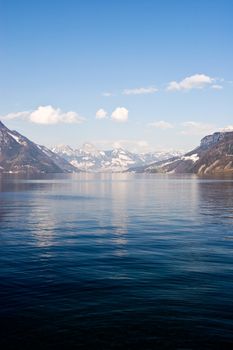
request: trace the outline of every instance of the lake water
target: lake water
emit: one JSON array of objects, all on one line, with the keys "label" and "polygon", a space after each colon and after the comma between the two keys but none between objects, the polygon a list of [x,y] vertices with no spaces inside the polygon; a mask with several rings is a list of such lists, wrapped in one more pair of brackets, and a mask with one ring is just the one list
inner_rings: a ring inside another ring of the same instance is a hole
[{"label": "lake water", "polygon": [[42,349],[72,348],[85,349],[216,349],[231,348],[233,340],[233,179],[203,179],[192,176],[179,177],[171,176],[119,174],[82,174],[52,177],[46,176],[40,179],[23,179],[11,177],[0,178],[0,257],[1,349],[33,349],[37,346]]}]

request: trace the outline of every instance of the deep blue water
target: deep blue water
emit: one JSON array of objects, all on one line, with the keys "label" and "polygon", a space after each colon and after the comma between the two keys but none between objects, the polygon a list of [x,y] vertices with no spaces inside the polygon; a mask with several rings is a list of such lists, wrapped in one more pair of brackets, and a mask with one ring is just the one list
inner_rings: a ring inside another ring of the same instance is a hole
[{"label": "deep blue water", "polygon": [[0,179],[0,274],[1,350],[10,347],[17,349],[33,349],[37,346],[42,349],[72,348],[83,349],[229,349],[233,343],[233,179],[201,179],[194,176],[181,177],[131,174],[99,175],[82,174],[26,180],[8,176]]}]

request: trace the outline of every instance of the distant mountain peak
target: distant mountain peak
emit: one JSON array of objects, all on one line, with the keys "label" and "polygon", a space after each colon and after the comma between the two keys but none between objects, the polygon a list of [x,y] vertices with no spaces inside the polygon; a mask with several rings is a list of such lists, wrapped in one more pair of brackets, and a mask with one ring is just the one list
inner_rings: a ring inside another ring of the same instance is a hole
[{"label": "distant mountain peak", "polygon": [[95,146],[93,144],[89,143],[84,143],[81,148],[84,152],[90,153],[94,153],[99,152]]},{"label": "distant mountain peak", "polygon": [[[51,150],[63,157],[73,165],[84,171],[97,172],[119,172],[124,171],[133,166],[140,166],[152,163],[156,161],[165,159],[169,158],[175,154],[165,151],[153,152],[141,154],[129,151],[121,147],[117,147],[113,149],[109,150],[100,150],[96,148],[93,144],[89,143],[84,143],[80,148],[72,150],[68,146],[62,147],[56,146]],[[176,150],[175,155],[182,154]]]},{"label": "distant mountain peak", "polygon": [[227,132],[215,132],[214,134],[208,135],[201,139],[200,146],[203,147],[209,147],[221,141],[224,137],[226,133]]}]

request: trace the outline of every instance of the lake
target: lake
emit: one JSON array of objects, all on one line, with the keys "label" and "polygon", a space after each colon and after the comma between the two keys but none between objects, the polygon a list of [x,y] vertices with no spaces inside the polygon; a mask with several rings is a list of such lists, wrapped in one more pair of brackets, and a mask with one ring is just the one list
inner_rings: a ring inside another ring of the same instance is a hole
[{"label": "lake", "polygon": [[233,343],[233,178],[222,179],[200,178],[191,175],[187,176],[128,174],[77,174],[69,175],[44,176],[40,178],[26,179],[8,175],[0,178],[0,261],[1,349],[33,349],[37,346],[42,349],[70,348],[83,349],[209,349],[230,348]]}]

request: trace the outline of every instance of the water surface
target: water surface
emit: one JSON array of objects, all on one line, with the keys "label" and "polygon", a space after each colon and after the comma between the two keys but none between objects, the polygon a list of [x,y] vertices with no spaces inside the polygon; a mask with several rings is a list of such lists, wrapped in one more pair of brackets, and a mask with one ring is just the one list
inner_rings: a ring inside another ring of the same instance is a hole
[{"label": "water surface", "polygon": [[177,177],[173,176],[118,174],[82,174],[52,177],[48,176],[38,179],[24,179],[11,176],[0,178],[0,266],[1,348],[32,349],[38,346],[42,349],[70,348],[85,349],[196,349],[231,348],[233,338],[233,179],[203,179],[193,176]]}]

